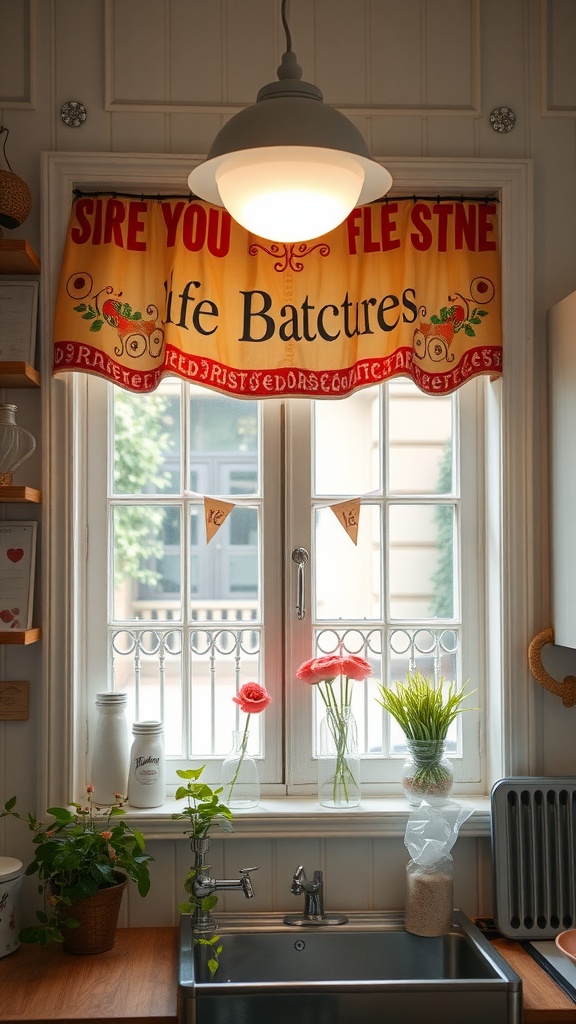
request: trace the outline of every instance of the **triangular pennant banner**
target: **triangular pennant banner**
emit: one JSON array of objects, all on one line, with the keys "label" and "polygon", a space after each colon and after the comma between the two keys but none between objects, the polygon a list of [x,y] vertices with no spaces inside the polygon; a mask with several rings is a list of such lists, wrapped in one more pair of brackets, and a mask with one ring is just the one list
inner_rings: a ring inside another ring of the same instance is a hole
[{"label": "triangular pennant banner", "polygon": [[357,544],[357,539],[359,522],[360,508],[361,502],[359,497],[334,504],[329,506],[355,545]]},{"label": "triangular pennant banner", "polygon": [[220,499],[204,496],[204,504],[206,531],[207,543],[209,543],[215,534],[223,524],[229,514],[235,506],[233,503],[227,502]]}]

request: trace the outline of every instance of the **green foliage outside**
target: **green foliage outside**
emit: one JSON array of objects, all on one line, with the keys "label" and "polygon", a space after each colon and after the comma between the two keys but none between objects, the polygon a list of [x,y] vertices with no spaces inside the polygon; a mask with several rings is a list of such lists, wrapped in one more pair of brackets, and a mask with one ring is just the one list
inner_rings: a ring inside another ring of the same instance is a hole
[{"label": "green foliage outside", "polygon": [[[145,492],[159,493],[170,485],[170,475],[160,469],[171,443],[169,428],[170,424],[167,399],[162,395],[134,396],[117,390],[114,399],[114,471],[115,493],[139,495]],[[162,530],[164,519],[164,509],[148,505],[126,505],[116,514],[114,524],[114,563],[116,588],[126,579],[155,586],[160,576],[145,563],[163,556]]]}]

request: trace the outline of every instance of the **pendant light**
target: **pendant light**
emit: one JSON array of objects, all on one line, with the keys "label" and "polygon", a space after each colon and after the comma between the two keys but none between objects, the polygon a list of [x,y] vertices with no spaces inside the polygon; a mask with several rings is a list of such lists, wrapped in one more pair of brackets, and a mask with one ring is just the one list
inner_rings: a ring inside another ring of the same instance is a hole
[{"label": "pendant light", "polygon": [[286,0],[281,0],[281,17],[286,36],[286,51],[277,70],[278,80],[262,87],[258,93],[256,103],[242,110],[226,123],[216,137],[205,160],[190,173],[187,184],[195,195],[217,206],[224,206],[236,221],[250,232],[277,242],[305,241],[327,233],[343,222],[354,207],[374,201],[386,194],[392,183],[391,174],[371,157],[365,140],[353,124],[337,110],[324,104],[321,91],[314,85],[301,80],[302,71],[291,47],[291,39],[286,17]]}]

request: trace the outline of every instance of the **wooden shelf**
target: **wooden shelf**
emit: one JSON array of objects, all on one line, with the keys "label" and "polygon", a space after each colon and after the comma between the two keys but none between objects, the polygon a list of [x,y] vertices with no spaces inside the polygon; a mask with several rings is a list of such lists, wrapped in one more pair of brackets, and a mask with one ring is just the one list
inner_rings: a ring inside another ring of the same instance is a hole
[{"label": "wooden shelf", "polygon": [[27,363],[23,362],[0,362],[0,387],[7,388],[40,388],[40,379],[38,371]]},{"label": "wooden shelf", "polygon": [[0,239],[0,274],[40,274],[40,260],[30,245],[25,239]]},{"label": "wooden shelf", "polygon": [[41,630],[38,628],[33,628],[23,631],[0,631],[0,645],[27,645],[38,641],[41,636]]},{"label": "wooden shelf", "polygon": [[0,485],[0,503],[5,502],[16,502],[21,503],[26,502],[41,503],[42,497],[41,490],[31,487],[25,485],[21,486],[17,485]]}]

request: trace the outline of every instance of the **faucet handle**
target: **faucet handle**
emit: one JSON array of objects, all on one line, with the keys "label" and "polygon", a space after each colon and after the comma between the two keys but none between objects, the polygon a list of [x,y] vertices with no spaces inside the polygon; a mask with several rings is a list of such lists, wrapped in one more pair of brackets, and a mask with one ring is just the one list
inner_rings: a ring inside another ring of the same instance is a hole
[{"label": "faucet handle", "polygon": [[247,899],[254,897],[254,890],[250,874],[258,869],[257,865],[252,867],[239,869],[240,879],[243,891]]}]

